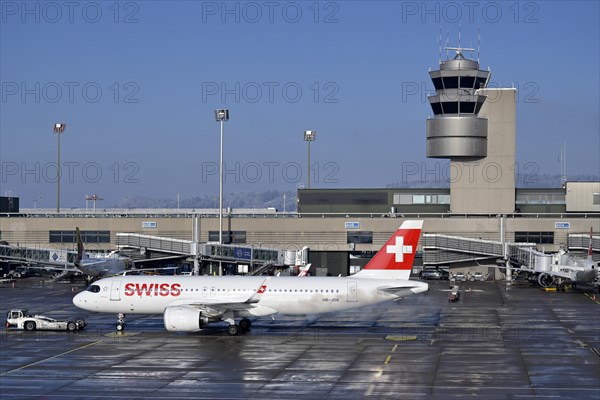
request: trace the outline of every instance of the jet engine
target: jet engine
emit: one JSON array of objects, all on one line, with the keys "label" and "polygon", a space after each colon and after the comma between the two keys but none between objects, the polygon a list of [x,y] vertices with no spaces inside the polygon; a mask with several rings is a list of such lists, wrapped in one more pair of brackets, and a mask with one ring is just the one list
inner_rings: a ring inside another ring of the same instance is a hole
[{"label": "jet engine", "polygon": [[184,306],[172,306],[166,308],[164,314],[164,322],[165,328],[169,331],[198,332],[206,325],[212,322],[215,322],[221,320],[218,318],[204,316],[200,310],[192,307]]}]

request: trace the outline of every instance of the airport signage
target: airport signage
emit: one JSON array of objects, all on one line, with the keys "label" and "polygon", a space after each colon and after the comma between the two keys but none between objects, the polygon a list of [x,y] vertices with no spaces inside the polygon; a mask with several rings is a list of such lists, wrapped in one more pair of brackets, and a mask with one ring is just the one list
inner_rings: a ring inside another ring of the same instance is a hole
[{"label": "airport signage", "polygon": [[250,248],[235,247],[233,252],[236,259],[251,260],[252,256],[252,249]]},{"label": "airport signage", "polygon": [[356,222],[345,222],[345,229],[359,229],[360,227],[360,222],[354,221]]},{"label": "airport signage", "polygon": [[51,250],[49,253],[49,257],[48,261],[53,262],[62,263],[66,263],[68,254],[67,251],[61,250]]},{"label": "airport signage", "polygon": [[571,227],[571,226],[570,222],[555,222],[555,229],[570,229]]},{"label": "airport signage", "polygon": [[153,221],[143,221],[142,224],[142,228],[145,229],[156,229],[157,227],[157,222]]}]

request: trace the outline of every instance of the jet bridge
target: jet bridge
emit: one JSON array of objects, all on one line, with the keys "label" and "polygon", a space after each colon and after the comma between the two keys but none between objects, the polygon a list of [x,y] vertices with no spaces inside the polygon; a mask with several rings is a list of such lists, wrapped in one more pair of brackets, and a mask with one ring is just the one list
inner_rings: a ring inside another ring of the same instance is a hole
[{"label": "jet bridge", "polygon": [[198,256],[199,259],[206,260],[255,265],[284,265],[285,254],[285,250],[269,248],[260,248],[249,246],[212,243],[202,243],[196,244],[194,241],[139,234],[127,233],[117,233],[117,237],[116,244],[121,248],[131,248],[138,249],[142,254],[148,251],[193,257]]},{"label": "jet bridge", "polygon": [[423,265],[448,265],[466,262],[489,260],[495,261],[497,259],[507,257],[511,263],[522,265],[529,265],[531,256],[530,250],[535,248],[535,244],[531,243],[503,243],[499,241],[495,241],[440,234],[423,234]]},{"label": "jet bridge", "polygon": [[39,247],[33,248],[18,246],[0,245],[0,260],[5,261],[26,264],[38,264],[59,267],[69,265],[72,267],[76,256],[76,252],[62,249],[40,248]]}]

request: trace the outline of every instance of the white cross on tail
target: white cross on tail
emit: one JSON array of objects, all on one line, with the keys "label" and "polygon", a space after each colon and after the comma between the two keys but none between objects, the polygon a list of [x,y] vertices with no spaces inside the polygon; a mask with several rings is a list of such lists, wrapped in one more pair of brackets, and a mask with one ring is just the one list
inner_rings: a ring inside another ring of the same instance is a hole
[{"label": "white cross on tail", "polygon": [[413,251],[412,246],[404,246],[404,239],[401,235],[396,237],[395,245],[386,245],[386,253],[391,254],[395,254],[395,262],[404,262],[404,254],[412,254]]}]

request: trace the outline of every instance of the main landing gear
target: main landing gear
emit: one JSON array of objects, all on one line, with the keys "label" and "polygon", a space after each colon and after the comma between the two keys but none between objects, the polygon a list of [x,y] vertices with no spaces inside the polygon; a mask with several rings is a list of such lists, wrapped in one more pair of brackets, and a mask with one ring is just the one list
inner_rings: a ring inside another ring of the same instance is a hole
[{"label": "main landing gear", "polygon": [[235,324],[235,321],[233,317],[233,312],[228,312],[223,316],[222,320],[229,323],[227,331],[230,336],[235,336],[241,333],[245,332],[249,330],[251,326],[251,322],[248,318],[244,318],[240,320],[239,325]]},{"label": "main landing gear", "polygon": [[248,332],[246,331],[250,330],[251,325],[251,321],[247,318],[243,318],[239,323],[238,325],[232,323],[228,326],[227,331],[230,336],[235,336],[241,333]]}]

